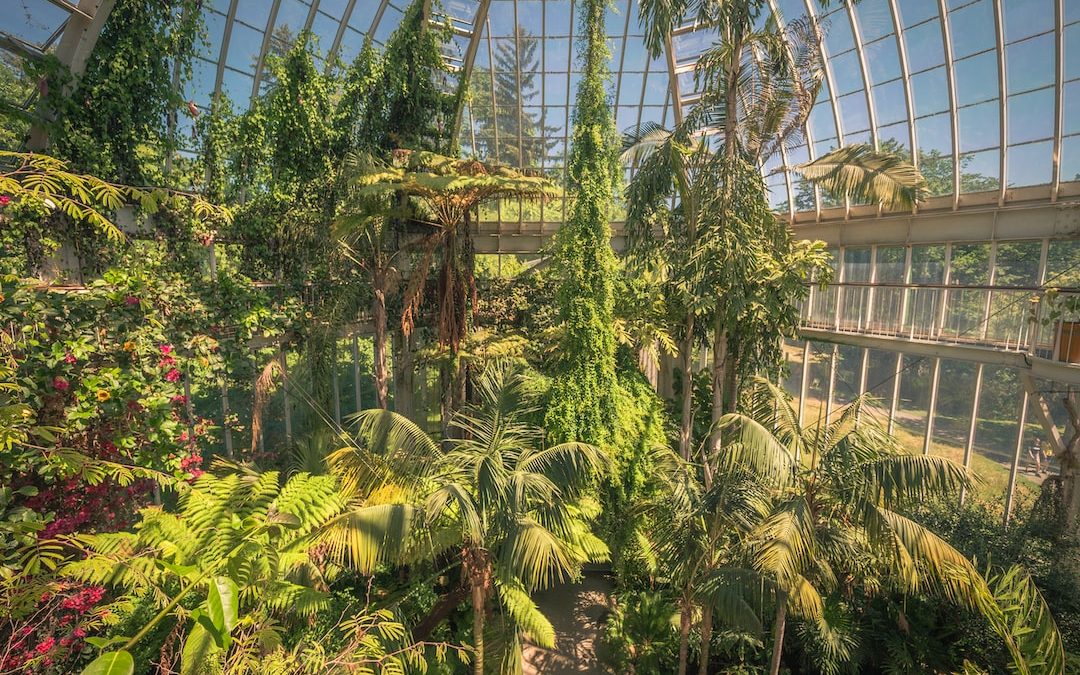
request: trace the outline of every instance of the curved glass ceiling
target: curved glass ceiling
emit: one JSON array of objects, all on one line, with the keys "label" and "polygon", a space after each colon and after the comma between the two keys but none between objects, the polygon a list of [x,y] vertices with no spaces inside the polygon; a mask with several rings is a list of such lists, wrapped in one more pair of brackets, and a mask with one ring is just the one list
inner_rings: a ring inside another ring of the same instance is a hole
[{"label": "curved glass ceiling", "polygon": [[[903,152],[920,165],[935,195],[928,208],[1012,202],[1080,194],[1080,62],[1080,3],[1069,0],[866,0],[820,9],[817,0],[768,0],[769,8],[782,20],[812,16],[824,27],[825,84],[808,122],[805,142],[763,166],[774,209],[827,216],[846,207],[793,178],[783,167],[812,159],[842,144],[869,143]],[[469,101],[461,130],[462,151],[495,161],[540,169],[557,178],[565,165],[574,93],[579,77],[576,50],[577,8],[573,0],[444,0],[442,11],[454,24],[454,36],[445,53],[452,66],[472,72]],[[334,52],[346,63],[357,54],[367,34],[382,45],[400,22],[406,0],[206,0],[203,4],[207,31],[184,96],[204,108],[219,90],[240,103],[258,93],[267,51],[280,48],[305,28],[314,32],[321,57]],[[606,15],[614,77],[611,94],[620,131],[651,121],[670,126],[695,97],[693,71],[697,56],[712,44],[711,32],[686,25],[673,36],[670,54],[650,60],[644,50],[635,0],[617,0]],[[26,45],[44,52],[54,43],[72,6],[67,0],[16,0],[15,24],[0,29],[0,48]],[[517,220],[560,220],[562,207],[548,205],[542,215],[504,206],[499,218]]]}]

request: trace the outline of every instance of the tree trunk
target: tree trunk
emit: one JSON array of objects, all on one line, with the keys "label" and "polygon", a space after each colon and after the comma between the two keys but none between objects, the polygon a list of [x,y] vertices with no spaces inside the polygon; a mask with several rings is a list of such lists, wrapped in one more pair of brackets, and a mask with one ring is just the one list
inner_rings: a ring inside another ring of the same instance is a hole
[{"label": "tree trunk", "polygon": [[373,278],[373,286],[374,296],[371,308],[374,326],[373,351],[373,376],[375,389],[376,407],[386,410],[388,406],[387,360],[386,355],[387,325],[385,279],[381,273],[377,273]]},{"label": "tree trunk", "polygon": [[701,627],[701,642],[699,666],[698,675],[708,675],[709,669],[711,635],[713,630],[712,621],[713,617],[712,608],[708,606],[704,606]]},{"label": "tree trunk", "polygon": [[724,413],[732,413],[736,412],[738,405],[739,393],[738,370],[738,360],[736,355],[729,345],[725,367],[725,383],[726,401],[724,405]]},{"label": "tree trunk", "polygon": [[1061,487],[1063,532],[1065,539],[1080,544],[1080,411],[1074,398],[1070,396],[1063,400],[1073,431],[1071,438],[1067,441],[1059,461]]},{"label": "tree trunk", "polygon": [[485,602],[483,585],[473,583],[471,589],[471,595],[473,614],[473,640],[475,653],[474,658],[474,675],[484,675],[484,622]]},{"label": "tree trunk", "polygon": [[678,675],[686,675],[688,664],[689,638],[692,608],[692,604],[688,599],[684,598],[682,602],[682,606],[680,614],[680,637],[679,658]]},{"label": "tree trunk", "polygon": [[450,424],[453,414],[452,394],[454,377],[452,367],[446,363],[441,363],[439,369],[440,409],[440,430],[445,449],[447,440],[451,438],[451,431]]},{"label": "tree trunk", "polygon": [[711,485],[711,458],[718,452],[721,442],[721,434],[719,426],[719,422],[724,414],[724,387],[726,379],[725,370],[728,364],[727,343],[727,334],[722,315],[722,308],[718,307],[714,335],[712,365],[712,408],[710,434],[707,446],[704,453],[703,462],[705,477],[707,485]]},{"label": "tree trunk", "polygon": [[774,635],[774,641],[770,667],[770,675],[778,675],[780,667],[781,656],[783,645],[786,620],[786,593],[781,591],[777,593],[777,606],[775,618]]},{"label": "tree trunk", "polygon": [[427,640],[433,630],[451,615],[466,598],[470,594],[464,587],[459,587],[442,596],[425,616],[418,621],[412,631],[412,640],[419,642]]},{"label": "tree trunk", "polygon": [[693,370],[694,326],[695,318],[692,313],[688,313],[685,328],[686,334],[681,348],[682,372],[682,409],[679,442],[679,452],[684,460],[690,460],[693,426]]}]

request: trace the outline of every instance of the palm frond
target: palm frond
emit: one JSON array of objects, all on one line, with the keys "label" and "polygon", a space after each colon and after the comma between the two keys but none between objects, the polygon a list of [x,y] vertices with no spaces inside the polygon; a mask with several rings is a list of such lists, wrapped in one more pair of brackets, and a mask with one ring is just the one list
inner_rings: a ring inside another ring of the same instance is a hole
[{"label": "palm frond", "polygon": [[795,172],[833,194],[857,201],[878,204],[890,209],[905,209],[912,208],[923,200],[927,193],[926,181],[917,169],[909,162],[898,155],[877,151],[870,145],[858,144],[840,148],[810,162],[793,167]]}]

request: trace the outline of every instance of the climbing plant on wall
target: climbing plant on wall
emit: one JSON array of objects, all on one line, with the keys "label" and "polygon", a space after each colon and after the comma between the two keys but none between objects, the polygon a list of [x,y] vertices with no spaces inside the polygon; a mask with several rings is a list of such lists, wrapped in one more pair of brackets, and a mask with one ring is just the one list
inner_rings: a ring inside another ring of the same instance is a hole
[{"label": "climbing plant on wall", "polygon": [[586,0],[582,6],[583,77],[577,93],[572,145],[568,168],[568,187],[572,200],[568,219],[557,235],[554,273],[559,280],[558,301],[564,329],[559,351],[564,358],[557,364],[546,419],[547,432],[553,441],[576,440],[595,443],[607,441],[614,412],[613,391],[615,384],[615,337],[612,329],[616,262],[610,243],[610,214],[620,174],[617,158],[617,136],[607,92],[609,54],[604,33],[604,1]]}]

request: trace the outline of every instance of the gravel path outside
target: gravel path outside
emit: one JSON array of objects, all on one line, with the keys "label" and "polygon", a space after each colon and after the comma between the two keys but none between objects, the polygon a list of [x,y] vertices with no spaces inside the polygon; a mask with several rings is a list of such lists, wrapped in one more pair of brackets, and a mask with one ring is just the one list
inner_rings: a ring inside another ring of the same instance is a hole
[{"label": "gravel path outside", "polygon": [[612,585],[601,572],[588,572],[579,583],[564,584],[539,593],[534,598],[540,609],[553,625],[556,632],[556,647],[550,651],[527,643],[523,649],[524,675],[606,675],[611,672],[598,664],[597,653],[609,609],[609,601]]}]

